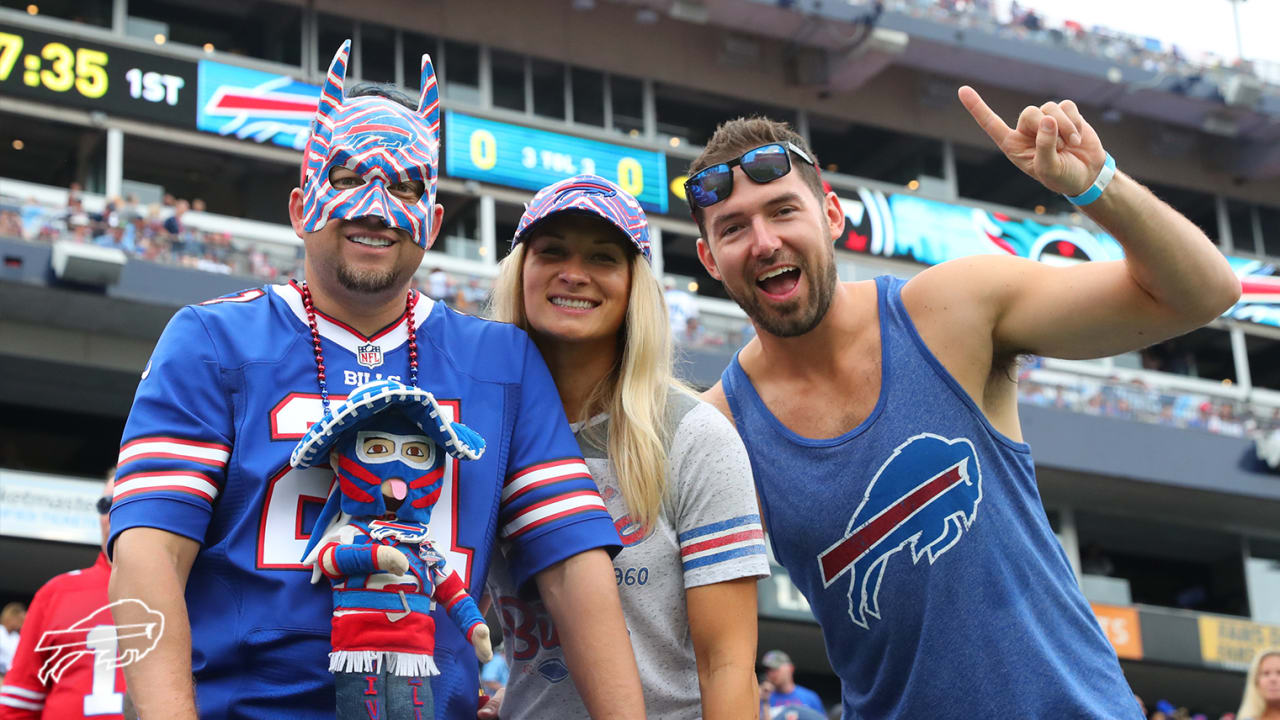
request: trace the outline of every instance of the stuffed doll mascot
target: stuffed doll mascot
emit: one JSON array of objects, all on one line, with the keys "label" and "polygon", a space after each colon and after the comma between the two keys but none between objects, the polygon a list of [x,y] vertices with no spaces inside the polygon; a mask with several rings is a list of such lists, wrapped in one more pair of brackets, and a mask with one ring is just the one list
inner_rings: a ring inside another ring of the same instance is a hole
[{"label": "stuffed doll mascot", "polygon": [[433,718],[430,677],[439,673],[434,661],[434,605],[441,604],[472,644],[481,663],[492,657],[488,630],[474,600],[428,537],[428,523],[444,482],[446,453],[460,461],[478,459],[484,452],[484,439],[464,425],[448,421],[430,392],[386,379],[361,385],[314,424],[292,452],[291,465],[299,469],[327,462],[336,474],[330,494],[313,531],[302,562],[313,566],[312,583],[328,577],[333,589],[330,671],[335,674],[338,720]]}]

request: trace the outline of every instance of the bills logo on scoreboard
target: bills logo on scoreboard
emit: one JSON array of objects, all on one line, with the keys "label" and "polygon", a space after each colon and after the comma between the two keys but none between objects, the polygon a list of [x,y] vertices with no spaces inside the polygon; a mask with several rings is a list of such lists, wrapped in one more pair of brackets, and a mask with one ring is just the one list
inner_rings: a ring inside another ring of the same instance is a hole
[{"label": "bills logo on scoreboard", "polygon": [[371,344],[366,344],[357,347],[357,362],[361,365],[372,369],[383,365],[383,355],[379,346]]}]

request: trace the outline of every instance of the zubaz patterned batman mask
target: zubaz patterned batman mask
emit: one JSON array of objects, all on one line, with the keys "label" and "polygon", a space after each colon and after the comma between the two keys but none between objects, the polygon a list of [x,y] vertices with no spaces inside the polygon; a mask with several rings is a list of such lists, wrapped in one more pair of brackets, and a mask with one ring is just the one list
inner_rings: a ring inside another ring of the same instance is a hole
[{"label": "zubaz patterned batman mask", "polygon": [[[350,47],[350,41],[345,41],[332,60],[322,91],[304,157],[301,184],[303,191],[303,228],[311,233],[320,230],[330,219],[349,220],[374,216],[390,227],[405,231],[424,250],[430,238],[439,164],[439,94],[434,70],[428,55],[422,55],[421,94],[416,112],[388,99],[372,95],[346,99],[343,91]],[[395,196],[387,187],[406,181],[421,182],[426,190],[416,202]],[[338,189],[330,181],[330,173],[337,167],[346,167],[365,181],[358,186]]]}]

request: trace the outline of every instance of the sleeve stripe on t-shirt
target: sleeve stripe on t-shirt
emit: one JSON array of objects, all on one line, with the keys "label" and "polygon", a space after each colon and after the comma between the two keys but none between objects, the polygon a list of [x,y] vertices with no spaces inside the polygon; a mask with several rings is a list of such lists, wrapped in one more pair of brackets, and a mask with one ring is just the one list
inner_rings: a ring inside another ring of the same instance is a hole
[{"label": "sleeve stripe on t-shirt", "polygon": [[218,485],[209,477],[201,473],[185,471],[159,471],[155,472],[143,472],[126,475],[116,480],[112,499],[116,502],[135,494],[165,491],[186,493],[200,497],[212,503],[220,491]]},{"label": "sleeve stripe on t-shirt", "polygon": [[697,541],[728,533],[761,528],[759,514],[748,514],[708,524],[682,532],[677,536],[682,548],[691,541]]},{"label": "sleeve stripe on t-shirt", "polygon": [[43,702],[32,702],[19,699],[16,697],[10,697],[12,689],[6,686],[3,690],[0,690],[0,705],[2,705],[27,710],[41,710],[45,707]]},{"label": "sleeve stripe on t-shirt", "polygon": [[692,556],[683,557],[682,569],[688,571],[726,561],[752,555],[766,555],[764,544],[756,540],[710,551]]},{"label": "sleeve stripe on t-shirt", "polygon": [[134,440],[122,446],[119,453],[117,465],[122,466],[134,461],[146,459],[173,459],[184,460],[220,468],[226,467],[230,454],[230,447],[225,445],[185,440],[171,437],[150,437]]},{"label": "sleeve stripe on t-shirt", "polygon": [[516,537],[538,527],[575,514],[588,513],[599,511],[607,512],[606,506],[596,490],[585,490],[555,497],[522,509],[513,515],[511,520],[503,527],[502,535],[508,539]]},{"label": "sleeve stripe on t-shirt", "polygon": [[590,478],[590,472],[584,461],[576,459],[574,460],[549,464],[526,470],[509,478],[503,490],[502,501],[506,502],[514,499],[530,491],[548,486],[565,480],[577,478]]},{"label": "sleeve stripe on t-shirt", "polygon": [[685,571],[753,554],[766,554],[763,542],[763,530],[757,514],[751,514],[709,524],[686,531],[678,536],[681,548],[681,559]]}]

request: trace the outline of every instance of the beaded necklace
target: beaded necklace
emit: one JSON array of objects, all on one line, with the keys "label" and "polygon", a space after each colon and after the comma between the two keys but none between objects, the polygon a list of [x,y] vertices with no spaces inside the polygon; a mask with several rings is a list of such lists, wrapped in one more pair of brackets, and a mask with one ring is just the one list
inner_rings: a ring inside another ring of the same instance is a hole
[{"label": "beaded necklace", "polygon": [[[317,370],[317,377],[321,395],[323,410],[327,416],[329,410],[329,404],[324,359],[312,296],[307,283],[303,281],[300,285],[304,307],[309,325]],[[406,307],[409,360],[409,385],[417,388],[418,358],[414,310],[417,300],[417,296],[411,288],[407,293]]]}]

